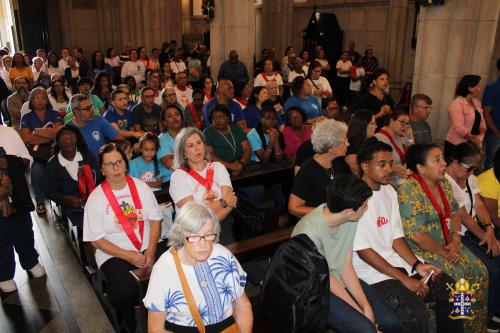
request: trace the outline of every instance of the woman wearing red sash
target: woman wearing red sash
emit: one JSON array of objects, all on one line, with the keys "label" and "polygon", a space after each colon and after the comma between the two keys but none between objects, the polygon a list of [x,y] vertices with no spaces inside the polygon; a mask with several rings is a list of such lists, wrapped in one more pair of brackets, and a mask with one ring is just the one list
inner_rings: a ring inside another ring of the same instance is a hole
[{"label": "woman wearing red sash", "polygon": [[[451,184],[445,179],[446,164],[441,150],[434,144],[422,144],[409,147],[406,156],[407,166],[414,172],[398,190],[398,196],[403,227],[410,246],[418,257],[441,268],[446,274],[456,281],[463,278],[468,281],[470,287],[474,286],[476,301],[471,303],[473,314],[471,320],[464,320],[465,332],[487,332],[488,274],[486,268],[476,256],[466,248],[462,247],[460,233],[461,225],[457,202],[454,200]],[[450,292],[442,280],[443,286],[437,289],[445,295],[437,295],[446,299]],[[449,331],[438,326],[438,332]],[[416,262],[414,268],[420,263]],[[453,282],[451,287],[455,288]]]},{"label": "woman wearing red sash", "polygon": [[91,243],[96,249],[95,256],[96,262],[106,279],[106,291],[111,304],[116,309],[119,328],[129,332],[135,332],[135,322],[134,307],[138,301],[137,285],[129,273],[130,270],[152,266],[160,253],[165,247],[163,243],[158,244],[161,228],[162,215],[154,195],[149,186],[143,181],[127,176],[128,163],[125,153],[119,150],[113,142],[100,148],[99,164],[106,179],[90,194],[85,207],[84,215],[83,240]]},{"label": "woman wearing red sash", "polygon": [[210,162],[206,142],[204,135],[197,129],[193,127],[189,127],[184,129],[177,135],[175,143],[173,169],[175,170],[171,177],[169,192],[178,210],[188,202],[194,201],[203,203],[214,211],[215,214],[221,223],[222,230],[221,237],[221,243],[227,244],[231,235],[231,225],[232,221],[228,218],[230,212],[236,205],[236,196],[233,190],[229,175],[223,164],[219,162]]},{"label": "woman wearing red sash", "polygon": [[396,109],[391,114],[389,123],[380,130],[375,136],[378,140],[388,144],[392,147],[393,151],[392,153],[393,163],[391,184],[397,189],[407,178],[411,172],[405,167],[406,153],[409,146],[414,143],[413,133],[410,124],[409,116],[403,109]]}]

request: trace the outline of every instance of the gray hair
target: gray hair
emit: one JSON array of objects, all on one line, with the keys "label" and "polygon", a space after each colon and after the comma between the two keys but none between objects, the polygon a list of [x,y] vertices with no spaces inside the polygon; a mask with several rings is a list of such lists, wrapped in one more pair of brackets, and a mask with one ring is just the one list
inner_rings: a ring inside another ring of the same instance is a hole
[{"label": "gray hair", "polygon": [[209,154],[207,148],[207,144],[206,139],[204,135],[198,128],[194,127],[186,127],[181,130],[177,135],[175,139],[174,154],[174,159],[172,169],[177,169],[183,167],[188,167],[187,159],[185,158],[184,151],[185,145],[188,138],[196,133],[200,137],[205,147],[205,160],[210,160]]},{"label": "gray hair", "polygon": [[76,94],[72,96],[71,101],[71,107],[73,112],[77,109],[79,109],[82,101],[87,100],[89,100],[88,96],[87,96],[83,94]]},{"label": "gray hair", "polygon": [[340,137],[341,133],[347,133],[347,125],[341,122],[337,121],[333,119],[325,119],[315,125],[312,135],[311,140],[313,146],[313,150],[317,153],[322,154],[327,152],[330,148],[335,147],[341,144]]},{"label": "gray hair", "polygon": [[196,234],[206,224],[208,219],[212,224],[213,230],[217,235],[215,242],[218,242],[221,229],[220,224],[214,212],[209,208],[203,204],[194,201],[190,201],[183,206],[179,211],[169,232],[168,240],[168,245],[179,248],[183,245],[186,233]]}]

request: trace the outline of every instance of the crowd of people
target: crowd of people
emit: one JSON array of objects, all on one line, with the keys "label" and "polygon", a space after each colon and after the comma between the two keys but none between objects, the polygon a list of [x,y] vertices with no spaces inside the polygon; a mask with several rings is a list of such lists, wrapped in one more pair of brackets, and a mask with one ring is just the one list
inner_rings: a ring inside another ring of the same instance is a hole
[{"label": "crowd of people", "polygon": [[[128,44],[120,55],[115,48],[94,51],[88,60],[80,47],[54,51],[37,50],[35,58],[0,48],[0,94],[3,124],[0,128],[0,289],[4,292],[16,291],[14,249],[18,252],[21,266],[37,278],[46,274],[35,250],[30,213],[47,214],[46,200],[54,201],[86,241],[94,245],[96,264],[106,278],[108,296],[123,331],[135,332],[134,310],[139,295],[128,270],[154,266],[144,303],[149,312],[150,331],[174,331],[203,326],[215,331],[239,327],[239,332],[252,332],[252,308],[245,293],[246,273],[224,245],[234,242],[232,213],[239,200],[231,181],[253,164],[286,163],[295,166],[292,185],[276,179],[271,188],[274,205],[299,219],[292,235],[307,234],[327,261],[330,274],[330,307],[328,324],[338,332],[500,332],[500,233],[500,149],[500,78],[488,85],[480,102],[482,81],[476,74],[461,77],[448,111],[450,125],[442,148],[436,144],[427,120],[433,109],[431,97],[414,91],[409,103],[390,98],[390,74],[378,64],[370,44],[362,57],[351,40],[333,69],[322,47],[297,53],[289,46],[281,60],[274,49],[264,49],[252,75],[233,49],[216,74],[210,71],[210,51],[203,45],[179,47],[175,40],[149,50]],[[449,287],[464,278],[476,291],[472,320],[450,319]],[[167,240],[160,238],[163,215],[153,192],[167,189],[175,207],[175,220]],[[239,188],[257,207],[265,200],[266,187],[259,183]],[[29,174],[35,202],[31,201],[24,170]],[[420,279],[432,274],[429,284]],[[425,303],[432,303],[430,313]]]}]

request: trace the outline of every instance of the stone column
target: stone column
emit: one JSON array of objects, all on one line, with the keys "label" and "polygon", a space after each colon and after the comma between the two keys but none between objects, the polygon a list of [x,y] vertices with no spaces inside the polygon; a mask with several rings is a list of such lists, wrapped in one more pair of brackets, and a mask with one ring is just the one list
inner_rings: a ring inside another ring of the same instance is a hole
[{"label": "stone column", "polygon": [[[269,48],[274,47],[277,51],[277,58],[281,60],[281,58],[287,46],[292,45],[292,39],[293,1],[287,0],[263,0],[262,7],[262,25],[260,29],[262,44],[262,48]],[[261,50],[257,50],[259,53]],[[260,58],[260,53],[258,55]]]},{"label": "stone column", "polygon": [[253,70],[253,59],[255,51],[255,12],[253,0],[217,0],[215,3],[215,16],[210,25],[210,36],[211,68],[212,76],[215,80],[221,63],[228,58],[230,50],[236,49],[239,54],[239,60],[243,61],[247,67],[250,77],[252,76]]},{"label": "stone column", "polygon": [[500,0],[447,0],[443,6],[425,7],[421,9],[418,25],[418,35],[413,82],[413,93],[423,93],[428,95],[433,99],[434,110],[429,119],[434,138],[443,139],[448,129],[448,106],[453,99],[457,82],[464,74],[477,74],[483,78],[483,86],[487,82],[491,63],[500,9]]}]

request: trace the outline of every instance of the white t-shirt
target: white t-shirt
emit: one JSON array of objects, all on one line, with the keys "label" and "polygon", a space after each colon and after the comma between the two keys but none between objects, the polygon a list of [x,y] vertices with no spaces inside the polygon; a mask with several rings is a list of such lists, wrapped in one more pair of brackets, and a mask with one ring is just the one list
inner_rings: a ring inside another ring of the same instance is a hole
[{"label": "white t-shirt", "polygon": [[404,236],[400,214],[397,193],[391,185],[382,185],[378,191],[373,191],[373,195],[368,202],[368,209],[359,221],[353,245],[353,265],[359,278],[369,284],[374,284],[391,278],[386,276],[364,261],[359,257],[356,251],[371,248],[376,252],[390,264],[395,267],[401,267],[407,270],[407,274],[411,274],[411,266],[402,258],[398,255],[392,247],[393,241]]},{"label": "white t-shirt", "polygon": [[[454,197],[460,207],[465,207],[467,213],[471,213],[471,205],[472,207],[472,215],[473,219],[476,215],[475,209],[471,203],[470,196],[467,187],[461,188],[459,184],[449,175],[446,172],[446,178],[450,183],[452,187]],[[474,201],[474,196],[480,192],[479,188],[477,184],[477,177],[474,175],[470,175],[468,178],[468,182],[472,193],[472,197]],[[467,230],[466,226],[463,223],[461,226],[461,235],[463,236]]]},{"label": "white t-shirt", "polygon": [[328,81],[325,77],[321,76],[317,79],[319,80],[314,80],[310,79],[313,90],[313,95],[315,94],[316,90],[332,92],[332,89]]},{"label": "white t-shirt", "polygon": [[49,92],[48,94],[49,98],[49,102],[51,103],[53,109],[59,112],[61,112],[61,110],[66,111],[68,105],[71,100],[72,95],[67,92],[66,92],[68,97],[68,101],[58,102],[57,101]]},{"label": "white t-shirt", "polygon": [[291,84],[296,77],[301,76],[305,78],[306,78],[307,74],[306,72],[302,73],[298,73],[295,71],[291,71],[288,76],[288,82]]},{"label": "white t-shirt", "polygon": [[177,88],[177,86],[175,86],[174,89],[176,94],[177,102],[183,106],[185,108],[188,104],[192,102],[192,95],[193,91],[192,89],[187,87],[186,90],[182,91]]},{"label": "white t-shirt", "polygon": [[[246,281],[246,274],[233,254],[222,245],[214,243],[212,251],[206,262],[193,266],[181,264],[184,273],[195,302],[199,309],[204,309],[200,313],[205,325],[210,325],[223,321],[233,314],[233,306],[237,299],[243,294]],[[172,254],[168,251],[161,256],[153,267],[147,292],[143,301],[146,308],[154,312],[166,312],[166,320],[181,326],[195,326],[180,281]]]},{"label": "white t-shirt", "polygon": [[63,69],[63,72],[65,68],[69,66],[66,60],[62,58],[59,61],[59,67]]},{"label": "white t-shirt", "polygon": [[[351,78],[350,86],[350,90],[355,91],[360,91],[361,89],[362,80],[353,81]],[[356,78],[359,78],[364,76],[365,75],[365,71],[363,67],[357,67],[356,70]]]},{"label": "white t-shirt", "polygon": [[[192,196],[196,202],[202,203],[206,190],[202,185],[186,172],[180,169],[176,169],[171,176],[169,192],[172,199],[176,205],[176,209],[180,209],[177,205],[179,201],[189,196]],[[214,176],[212,190],[216,195],[218,200],[221,196],[222,190],[222,186],[227,186],[232,188],[232,186],[229,174],[223,164],[216,162],[212,162],[214,169]],[[207,168],[205,167],[199,174],[204,178],[206,177],[206,172]]]},{"label": "white t-shirt", "polygon": [[53,74],[57,74],[61,76],[64,76],[64,68],[60,67],[55,67],[57,68],[51,67],[47,67],[47,74],[49,77],[53,75]]},{"label": "white t-shirt", "polygon": [[6,154],[10,155],[14,155],[31,161],[33,160],[19,134],[16,130],[11,127],[3,126],[5,125],[0,125],[0,147],[3,147],[6,152]]},{"label": "white t-shirt", "polygon": [[[90,195],[85,206],[83,228],[83,241],[95,241],[100,239],[104,239],[125,250],[137,251],[137,249],[128,237],[119,222],[102,189],[100,184]],[[134,178],[133,177],[142,206],[142,210],[136,211],[128,185],[119,191],[112,190],[122,210],[126,210],[130,214],[136,214],[140,216],[144,219],[144,230],[142,244],[140,252],[144,251],[149,247],[150,224],[150,220],[157,221],[161,221],[163,217],[153,192],[147,184],[141,180]],[[97,249],[95,255],[96,262],[99,267],[107,260],[113,257]],[[138,223],[134,227],[134,233],[140,242],[140,237]]]},{"label": "white t-shirt", "polygon": [[121,78],[124,78],[128,76],[133,76],[137,84],[138,83],[144,80],[145,80],[145,73],[146,69],[144,65],[141,61],[137,60],[139,61],[134,62],[130,61],[125,62],[121,70]]},{"label": "white t-shirt", "polygon": [[118,56],[114,56],[116,57],[110,58],[105,57],[104,59],[105,63],[109,64],[112,67],[119,67],[120,65],[120,57]]},{"label": "white t-shirt", "polygon": [[[278,86],[282,86],[283,82],[282,78],[280,74],[276,72],[275,72],[270,76],[266,75],[263,73],[258,74],[254,81],[254,87],[264,86],[265,87],[266,86],[268,81],[276,80],[278,85]],[[265,79],[264,76],[264,74],[265,75]],[[267,82],[266,80],[267,77]]]},{"label": "white t-shirt", "polygon": [[171,68],[173,73],[184,72],[187,70],[186,65],[184,61],[174,62],[176,61],[172,61],[170,62],[170,66]]},{"label": "white t-shirt", "polygon": [[0,72],[0,75],[9,90],[12,90],[12,85],[11,81],[9,77],[9,71],[8,71],[4,68],[2,68]]},{"label": "white t-shirt", "polygon": [[337,73],[337,77],[346,78],[350,76],[350,73],[344,74],[339,73],[339,70],[345,71],[349,71],[352,66],[352,64],[350,60],[348,60],[345,62],[344,62],[341,60],[339,60],[336,65]]}]

